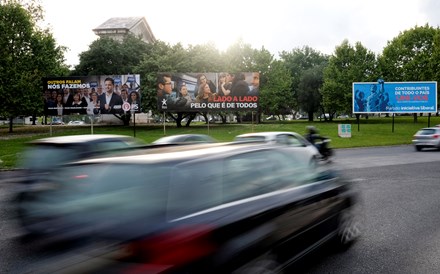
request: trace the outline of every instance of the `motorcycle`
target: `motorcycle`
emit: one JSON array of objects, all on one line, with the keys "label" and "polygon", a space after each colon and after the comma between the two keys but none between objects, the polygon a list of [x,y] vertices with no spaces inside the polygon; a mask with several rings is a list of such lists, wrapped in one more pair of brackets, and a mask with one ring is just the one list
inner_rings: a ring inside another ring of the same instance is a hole
[{"label": "motorcycle", "polygon": [[325,161],[329,159],[330,157],[334,155],[333,149],[330,146],[331,139],[330,138],[322,137],[320,142],[316,142],[316,144],[315,144],[319,151],[321,156],[321,159]]}]

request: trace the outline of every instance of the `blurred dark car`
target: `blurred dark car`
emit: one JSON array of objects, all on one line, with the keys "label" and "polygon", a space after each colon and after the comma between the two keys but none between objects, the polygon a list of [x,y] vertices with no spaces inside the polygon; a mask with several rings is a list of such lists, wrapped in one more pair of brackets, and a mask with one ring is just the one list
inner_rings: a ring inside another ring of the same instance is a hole
[{"label": "blurred dark car", "polygon": [[76,161],[114,152],[123,149],[146,145],[139,140],[130,136],[106,134],[97,134],[95,135],[78,135],[54,137],[44,138],[29,142],[23,152],[19,163],[21,178],[18,180],[21,184],[17,186],[17,191],[21,193],[18,196],[19,209],[20,217],[24,224],[30,232],[39,233],[39,228],[33,226],[28,217],[29,211],[34,209],[32,205],[28,202],[33,199],[32,195],[35,181],[39,181],[45,178],[59,167],[69,162]]},{"label": "blurred dark car", "polygon": [[83,248],[44,262],[34,268],[46,273],[58,273],[71,269],[75,273],[277,273],[312,250],[331,240],[338,246],[349,246],[359,235],[357,193],[352,187],[351,182],[338,174],[322,168],[312,168],[288,147],[265,144],[216,143],[195,145],[149,148],[148,152],[130,153],[130,155],[86,160],[65,166],[44,179],[36,189],[34,204],[46,205],[45,209],[34,213],[34,220],[48,227],[46,239],[76,239],[75,244],[82,239],[93,239],[90,251]]},{"label": "blurred dark car", "polygon": [[416,133],[413,137],[413,138],[412,142],[418,152],[425,148],[433,148],[440,149],[440,127],[436,126],[435,127],[423,128],[416,132]]},{"label": "blurred dark car", "polygon": [[208,135],[202,134],[181,134],[179,135],[175,135],[163,137],[158,139],[151,144],[153,144],[157,145],[158,144],[176,144],[197,143],[214,143],[218,141]]}]

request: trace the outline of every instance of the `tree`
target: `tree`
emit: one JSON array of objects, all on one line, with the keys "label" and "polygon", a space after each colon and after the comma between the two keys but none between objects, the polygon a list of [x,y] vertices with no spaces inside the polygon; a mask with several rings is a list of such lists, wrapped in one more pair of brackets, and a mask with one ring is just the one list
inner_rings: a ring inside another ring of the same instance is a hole
[{"label": "tree", "polygon": [[33,115],[34,117],[43,110],[43,101],[41,81],[42,77],[58,73],[65,74],[68,69],[64,64],[64,47],[57,46],[55,41],[49,30],[40,29],[37,25],[37,21],[42,19],[42,10],[40,6],[33,1],[29,2],[25,5],[17,0],[7,0],[0,3],[0,101],[3,105],[0,109],[0,116],[10,117],[9,133],[13,131],[12,124],[12,119],[19,115]]},{"label": "tree", "polygon": [[224,70],[228,72],[245,72],[249,71],[256,66],[254,58],[253,59],[254,53],[254,49],[252,49],[251,45],[243,42],[240,38],[235,43],[228,47],[228,48],[222,55],[222,59],[224,60],[225,64]]},{"label": "tree", "polygon": [[[437,29],[436,33],[434,36],[434,47],[432,55],[432,59],[435,60],[440,60],[440,32],[438,28]],[[432,80],[439,82],[440,80],[440,62],[438,61],[432,61],[434,62],[430,62],[430,70],[434,72]],[[437,92],[437,102],[439,102],[440,96],[439,92],[438,94]],[[439,112],[437,111],[436,115],[438,116]]]},{"label": "tree", "polygon": [[336,47],[334,55],[330,57],[328,66],[324,69],[324,81],[321,93],[322,97],[322,113],[330,113],[330,120],[336,112],[352,113],[352,83],[356,82],[375,81],[379,78],[376,58],[375,54],[367,49],[358,41],[353,48],[345,39],[341,45]]},{"label": "tree", "polygon": [[[309,87],[314,86],[319,89],[322,84],[322,78],[320,81],[319,77],[309,77],[311,72],[314,76],[323,75],[315,69],[324,69],[328,61],[328,57],[310,47],[307,46],[294,49],[290,52],[283,51],[280,55],[281,58],[290,72],[292,79],[291,93],[293,94],[294,101],[292,105],[297,110],[306,110],[309,114],[309,120],[313,121],[313,112],[310,116],[310,111],[315,112],[320,104],[321,97],[316,94],[318,90],[310,90],[303,85],[305,85]],[[307,80],[304,78],[304,73],[308,73],[307,81],[314,79],[318,81],[317,83],[301,83],[302,80]],[[304,94],[304,92],[312,92],[312,94]],[[319,100],[317,101],[308,101],[310,100]],[[312,73],[312,68],[314,72]]]},{"label": "tree", "polygon": [[324,63],[320,66],[316,66],[307,70],[303,72],[298,85],[297,92],[297,96],[298,104],[302,110],[306,111],[308,115],[308,120],[313,121],[314,113],[318,111],[320,106],[321,101],[321,97],[320,90],[322,86],[323,82],[323,77]]},{"label": "tree", "polygon": [[[273,55],[268,50],[263,47],[260,49],[253,49],[250,44],[246,44],[240,38],[226,50],[222,55],[223,62],[225,63],[222,70],[230,73],[237,72],[260,72],[260,86],[264,85],[268,76],[268,72],[274,60]],[[253,113],[246,113],[236,112],[237,121],[242,121],[241,116],[245,116],[246,120],[252,120]],[[257,114],[256,116],[258,124],[261,119],[262,108],[257,110]],[[226,113],[220,113],[224,122],[226,122]],[[261,104],[261,98],[260,100],[260,106]]]},{"label": "tree", "polygon": [[133,69],[141,62],[142,56],[148,52],[151,46],[143,41],[141,39],[129,34],[121,41],[116,40],[108,37],[100,38],[94,41],[90,46],[89,50],[81,53],[79,63],[72,72],[72,75],[80,76],[95,75],[113,75],[134,73]]},{"label": "tree", "polygon": [[196,45],[197,46],[190,45],[186,51],[186,58],[182,58],[187,62],[186,66],[181,66],[180,65],[181,69],[185,68],[184,72],[217,72],[222,71],[225,67],[226,61],[220,53],[213,44],[209,43],[208,44]]},{"label": "tree", "polygon": [[[382,55],[378,58],[383,77],[387,81],[391,82],[406,81],[438,81],[440,78],[439,68],[440,68],[440,44],[439,37],[440,31],[426,24],[425,26],[412,28],[401,33],[385,46]],[[417,120],[417,115],[414,113],[414,119]]]},{"label": "tree", "polygon": [[260,107],[263,113],[275,115],[282,115],[287,113],[285,112],[290,112],[291,108],[290,104],[293,100],[292,93],[290,92],[291,82],[292,80],[289,72],[282,61],[276,60],[271,63],[270,67],[267,72],[263,74],[264,76],[261,82],[260,93]]},{"label": "tree", "polygon": [[425,26],[412,28],[401,33],[390,42],[387,45],[384,49],[382,54],[378,58],[381,71],[385,80],[390,82],[405,81],[432,81],[437,71],[433,71],[431,68],[438,62],[438,59],[431,58],[436,49],[435,37],[438,36],[439,30],[425,24]]}]

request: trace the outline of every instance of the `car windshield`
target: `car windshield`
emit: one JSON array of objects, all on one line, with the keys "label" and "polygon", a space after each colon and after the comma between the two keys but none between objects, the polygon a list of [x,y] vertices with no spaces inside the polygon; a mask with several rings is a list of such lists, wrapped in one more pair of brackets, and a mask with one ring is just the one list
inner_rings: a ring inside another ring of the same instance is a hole
[{"label": "car windshield", "polygon": [[179,136],[169,136],[163,137],[153,142],[155,144],[161,144],[174,143],[193,142],[215,142],[215,140],[209,136],[197,135],[185,135]]},{"label": "car windshield", "polygon": [[265,141],[265,137],[263,136],[238,136],[234,138],[236,139],[234,140],[239,141]]},{"label": "car windshield", "polygon": [[178,142],[181,140],[179,139],[174,136],[165,136],[167,137],[163,137],[153,142],[156,143],[163,143]]},{"label": "car windshield", "polygon": [[436,133],[436,130],[434,129],[424,129],[420,130],[417,134],[418,135],[432,135]]},{"label": "car windshield", "polygon": [[28,169],[39,169],[55,167],[55,166],[69,162],[69,161],[77,159],[79,154],[80,149],[76,146],[65,146],[61,147],[48,145],[33,145],[25,150],[21,162],[21,167]]},{"label": "car windshield", "polygon": [[51,174],[44,180],[56,186],[52,190],[41,195],[46,195],[46,199],[50,199],[52,206],[51,212],[65,216],[74,224],[90,225],[106,223],[111,226],[118,226],[132,221],[141,220],[146,223],[153,218],[164,218],[164,213],[166,208],[168,185],[171,167],[169,164],[146,165],[134,164],[117,164],[74,165],[62,168]]}]

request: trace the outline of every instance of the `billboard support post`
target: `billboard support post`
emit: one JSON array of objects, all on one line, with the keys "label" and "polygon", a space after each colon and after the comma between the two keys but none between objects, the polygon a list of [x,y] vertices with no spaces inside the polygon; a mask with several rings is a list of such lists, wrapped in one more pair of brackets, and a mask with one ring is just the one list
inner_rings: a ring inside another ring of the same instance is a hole
[{"label": "billboard support post", "polygon": [[360,114],[356,114],[357,125],[358,127],[358,133],[360,130]]},{"label": "billboard support post", "polygon": [[429,113],[428,116],[428,127],[430,127],[430,123],[431,113]]},{"label": "billboard support post", "polygon": [[394,134],[394,123],[395,125],[394,121],[395,115],[393,112],[392,121],[392,131]]},{"label": "billboard support post", "polygon": [[252,132],[254,132],[254,113],[252,110]]},{"label": "billboard support post", "polygon": [[207,121],[208,119],[207,123],[208,135],[210,134],[210,122],[209,119],[210,121],[209,115],[210,115],[208,110],[207,115]]},{"label": "billboard support post", "polygon": [[164,111],[163,114],[163,122],[164,136],[166,135],[166,129],[165,122],[165,118],[166,116]]},{"label": "billboard support post", "polygon": [[91,133],[93,136],[94,132],[93,124],[94,122],[94,115],[91,115]]},{"label": "billboard support post", "polygon": [[135,120],[136,122],[135,115],[136,111],[133,109],[131,111],[133,115],[133,133],[135,138],[136,136],[136,127]]}]

